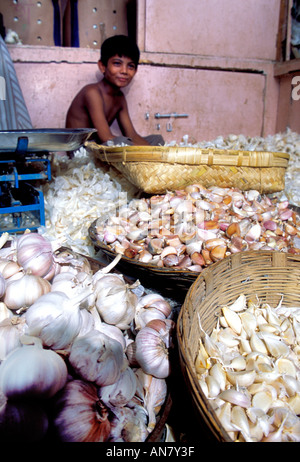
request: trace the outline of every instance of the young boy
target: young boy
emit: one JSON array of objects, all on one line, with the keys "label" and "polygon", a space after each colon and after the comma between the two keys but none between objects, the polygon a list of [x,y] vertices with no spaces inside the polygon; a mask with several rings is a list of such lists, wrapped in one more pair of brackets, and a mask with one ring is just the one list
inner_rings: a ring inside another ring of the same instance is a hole
[{"label": "young boy", "polygon": [[[164,141],[161,135],[151,135],[144,138],[137,133],[130,118],[126,99],[121,89],[129,85],[137,71],[140,54],[138,47],[129,37],[122,35],[115,35],[105,40],[101,47],[101,57],[98,63],[98,67],[103,75],[103,79],[96,83],[86,85],[75,97],[68,110],[66,120],[66,128],[96,128],[97,132],[96,141],[100,144],[106,144],[109,140],[118,145],[122,142],[129,145],[164,145]],[[116,119],[123,135],[116,137],[111,131],[110,126]]]}]

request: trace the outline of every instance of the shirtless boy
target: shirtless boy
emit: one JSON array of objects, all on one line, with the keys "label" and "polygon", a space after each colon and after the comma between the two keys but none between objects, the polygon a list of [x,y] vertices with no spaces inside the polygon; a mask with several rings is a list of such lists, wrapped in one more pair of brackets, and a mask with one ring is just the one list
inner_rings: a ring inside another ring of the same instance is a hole
[{"label": "shirtless boy", "polygon": [[[122,142],[133,145],[153,145],[164,144],[163,138],[159,135],[152,135],[144,138],[137,133],[130,118],[126,98],[121,90],[130,84],[137,71],[140,54],[139,50],[136,44],[126,36],[122,35],[117,35],[109,38],[104,41],[101,47],[101,57],[98,63],[98,67],[104,77],[99,82],[87,85],[81,89],[72,102],[67,113],[66,122],[66,128],[97,128],[97,136],[96,141],[101,144],[106,144],[110,140],[115,144],[119,144]],[[118,138],[111,132],[110,126],[116,119],[123,136]]]}]

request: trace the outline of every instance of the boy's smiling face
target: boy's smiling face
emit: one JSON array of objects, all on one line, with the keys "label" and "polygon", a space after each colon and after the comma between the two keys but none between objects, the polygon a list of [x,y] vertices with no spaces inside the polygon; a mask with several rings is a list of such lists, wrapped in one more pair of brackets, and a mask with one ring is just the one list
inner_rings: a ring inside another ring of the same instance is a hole
[{"label": "boy's smiling face", "polygon": [[109,82],[114,86],[119,88],[123,88],[127,86],[132,80],[137,71],[137,67],[131,58],[123,56],[121,57],[117,55],[109,58],[106,67],[99,59],[98,66],[100,70],[103,74],[105,79]]}]

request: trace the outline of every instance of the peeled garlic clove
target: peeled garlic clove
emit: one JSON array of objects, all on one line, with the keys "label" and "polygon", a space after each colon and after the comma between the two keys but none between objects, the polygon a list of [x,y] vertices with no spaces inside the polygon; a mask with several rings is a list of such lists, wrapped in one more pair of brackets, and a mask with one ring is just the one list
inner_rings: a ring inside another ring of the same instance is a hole
[{"label": "peeled garlic clove", "polygon": [[242,311],[246,309],[246,296],[243,294],[241,294],[236,300],[234,303],[227,307],[236,312],[238,312]]},{"label": "peeled garlic clove", "polygon": [[199,345],[199,349],[198,354],[196,358],[195,364],[196,372],[198,373],[202,373],[204,372],[211,367],[211,362],[208,354],[201,340],[200,339]]},{"label": "peeled garlic clove", "polygon": [[206,384],[207,382],[208,394],[210,398],[214,398],[217,397],[220,392],[220,387],[217,381],[213,376],[209,375],[205,378]]},{"label": "peeled garlic clove", "polygon": [[225,390],[227,380],[226,379],[226,373],[220,363],[215,363],[211,368],[209,372],[210,374],[217,382],[219,384],[220,390]]},{"label": "peeled garlic clove", "polygon": [[226,329],[221,329],[218,333],[218,341],[219,341],[231,348],[239,345],[239,340],[234,332],[231,328],[224,328]]},{"label": "peeled garlic clove", "polygon": [[235,389],[226,389],[219,394],[218,397],[219,398],[232,404],[238,405],[242,407],[247,408],[251,406],[251,401],[249,397],[249,396],[242,392]]},{"label": "peeled garlic clove", "polygon": [[253,332],[250,338],[250,345],[253,352],[260,352],[264,354],[268,354],[268,350],[267,349],[264,342],[261,340],[255,332]]},{"label": "peeled garlic clove", "polygon": [[289,396],[293,396],[297,393],[298,394],[300,394],[300,382],[294,377],[288,374],[285,374],[285,375],[281,377],[281,380]]},{"label": "peeled garlic clove", "polygon": [[271,408],[273,400],[272,395],[266,391],[260,391],[253,395],[251,405],[256,408],[262,409],[266,414],[270,408]]},{"label": "peeled garlic clove", "polygon": [[298,392],[297,394],[287,399],[287,403],[290,409],[292,409],[295,414],[298,415],[300,414],[300,395]]},{"label": "peeled garlic clove", "polygon": [[245,331],[250,338],[252,334],[255,330],[257,326],[257,322],[256,318],[253,313],[249,312],[250,311],[245,311],[245,312],[240,314],[240,319],[242,320],[242,324]]},{"label": "peeled garlic clove", "polygon": [[248,418],[245,411],[242,407],[238,406],[234,406],[232,407],[231,416],[231,421],[239,430],[242,434],[246,442],[251,440],[250,434],[250,430]]},{"label": "peeled garlic clove", "polygon": [[288,355],[290,350],[287,344],[284,343],[278,336],[268,333],[264,332],[260,332],[260,336],[263,340],[270,354],[276,358]]},{"label": "peeled garlic clove", "polygon": [[238,314],[226,306],[225,305],[222,309],[222,312],[229,326],[238,334],[240,334],[242,330],[242,323],[240,318]]},{"label": "peeled garlic clove", "polygon": [[231,406],[230,402],[225,402],[222,406],[215,410],[216,415],[220,421],[225,431],[229,432],[233,432],[237,429],[232,425],[231,420]]},{"label": "peeled garlic clove", "polygon": [[237,387],[248,387],[254,383],[256,377],[256,373],[253,369],[252,371],[227,371],[227,377],[231,384],[232,384]]},{"label": "peeled garlic clove", "polygon": [[246,360],[244,356],[240,355],[238,356],[237,356],[232,360],[230,364],[230,368],[231,368],[237,371],[241,371],[246,369]]},{"label": "peeled garlic clove", "polygon": [[275,366],[276,366],[279,373],[285,375],[287,374],[295,378],[296,378],[296,368],[294,362],[286,358],[280,358],[275,362]]}]

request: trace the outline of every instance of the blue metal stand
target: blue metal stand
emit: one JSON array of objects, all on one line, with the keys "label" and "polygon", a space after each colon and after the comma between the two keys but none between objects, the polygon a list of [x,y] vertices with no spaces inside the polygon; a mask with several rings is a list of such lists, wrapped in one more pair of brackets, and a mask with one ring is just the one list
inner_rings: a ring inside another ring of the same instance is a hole
[{"label": "blue metal stand", "polygon": [[[0,160],[0,232],[16,233],[25,231],[26,229],[35,230],[39,227],[45,225],[45,218],[44,197],[42,192],[31,185],[28,181],[41,180],[51,180],[51,167],[50,162],[46,154],[41,153],[41,157],[29,157],[27,151],[28,140],[26,137],[18,139],[18,145],[13,160],[10,152],[7,160]],[[36,172],[32,169],[28,174],[28,167],[33,166],[36,161],[43,167],[42,171]],[[26,172],[22,173],[25,164]]]}]

